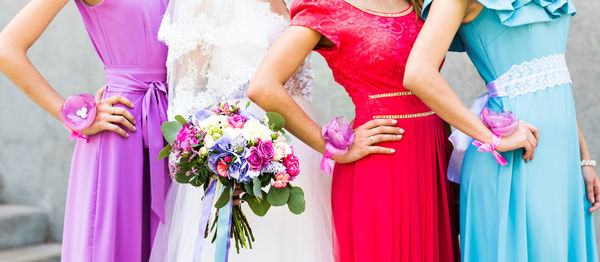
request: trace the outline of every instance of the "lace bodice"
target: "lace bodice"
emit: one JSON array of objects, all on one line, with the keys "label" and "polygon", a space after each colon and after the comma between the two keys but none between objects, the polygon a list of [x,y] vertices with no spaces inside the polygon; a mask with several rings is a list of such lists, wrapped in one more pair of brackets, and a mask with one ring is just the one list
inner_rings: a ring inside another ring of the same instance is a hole
[{"label": "lace bodice", "polygon": [[[333,72],[334,79],[346,89],[355,104],[357,120],[355,124],[367,119],[375,114],[373,110],[379,110],[388,106],[385,101],[390,99],[370,99],[370,95],[404,92],[403,81],[406,62],[418,34],[424,22],[417,18],[415,14],[408,9],[391,17],[386,17],[385,14],[380,15],[372,14],[358,8],[343,0],[297,0],[292,4],[291,13],[292,19],[291,26],[297,26],[308,27],[320,33],[334,44],[333,48],[317,46],[316,51],[323,55]],[[424,108],[422,102],[416,98],[410,98],[402,106],[408,108]]]},{"label": "lace bodice", "polygon": [[[288,21],[282,16],[272,12],[268,3],[257,0],[203,0],[199,1],[173,0],[163,20],[158,37],[170,47],[167,63],[170,90],[168,115],[171,119],[176,115],[191,115],[197,110],[209,107],[221,101],[245,97],[249,82],[271,45],[288,26]],[[310,99],[312,91],[312,72],[308,58],[294,76],[292,76],[285,86],[291,94]]]}]

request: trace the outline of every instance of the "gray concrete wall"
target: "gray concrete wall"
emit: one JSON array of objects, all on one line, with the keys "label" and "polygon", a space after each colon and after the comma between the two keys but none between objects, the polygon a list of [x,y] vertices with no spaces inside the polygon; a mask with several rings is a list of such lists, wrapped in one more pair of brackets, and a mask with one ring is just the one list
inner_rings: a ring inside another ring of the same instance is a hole
[{"label": "gray concrete wall", "polygon": [[[74,143],[68,139],[66,132],[59,122],[54,119],[27,98],[4,76],[0,75],[0,151],[0,200],[4,202],[28,204],[40,206],[48,212],[51,225],[48,231],[50,238],[61,240],[62,223],[69,167]],[[104,76],[101,62],[96,56],[75,6],[71,1],[29,53],[33,62],[53,86],[64,96],[85,92],[92,93],[104,83]],[[573,20],[567,58],[574,83],[573,87],[579,118],[595,158],[600,160],[600,106],[596,103],[600,97],[596,86],[600,81],[600,31],[595,26],[600,24],[600,18],[597,14],[600,4],[597,0],[580,0],[576,2],[579,11]],[[314,55],[317,82],[314,94],[314,103],[321,112],[319,119],[321,123],[337,115],[353,116],[353,108],[344,90],[333,82],[330,72],[320,56]],[[464,54],[450,54],[443,70],[444,74],[466,104],[470,104],[474,98],[484,91],[483,84],[475,70]],[[0,28],[4,27],[19,9],[25,5],[26,1],[0,0]]]}]

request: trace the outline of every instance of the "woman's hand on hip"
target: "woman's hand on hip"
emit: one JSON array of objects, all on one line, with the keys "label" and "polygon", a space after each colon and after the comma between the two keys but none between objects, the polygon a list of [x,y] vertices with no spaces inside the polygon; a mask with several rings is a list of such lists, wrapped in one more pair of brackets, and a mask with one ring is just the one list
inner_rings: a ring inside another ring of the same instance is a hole
[{"label": "woman's hand on hip", "polygon": [[115,107],[116,104],[121,104],[133,109],[134,107],[133,103],[126,98],[120,95],[116,95],[108,98],[102,99],[102,96],[106,88],[106,85],[97,91],[96,98],[97,105],[96,108],[96,116],[94,121],[91,126],[81,131],[85,135],[93,135],[103,131],[111,131],[117,133],[123,137],[127,138],[129,135],[119,124],[128,129],[132,132],[136,132],[135,120],[132,114],[124,108],[120,107]]},{"label": "woman's hand on hip", "polygon": [[498,151],[503,152],[515,150],[524,147],[525,151],[522,157],[525,161],[529,161],[533,160],[536,147],[537,147],[539,139],[539,129],[527,122],[520,120],[517,128],[511,135],[503,136],[497,148]]},{"label": "woman's hand on hip", "polygon": [[394,126],[397,124],[397,120],[391,119],[375,119],[364,124],[355,129],[355,139],[353,143],[346,154],[332,158],[340,163],[348,163],[356,161],[370,154],[392,154],[396,151],[394,149],[375,145],[379,143],[391,141],[397,141],[401,140],[404,133],[404,129]]}]

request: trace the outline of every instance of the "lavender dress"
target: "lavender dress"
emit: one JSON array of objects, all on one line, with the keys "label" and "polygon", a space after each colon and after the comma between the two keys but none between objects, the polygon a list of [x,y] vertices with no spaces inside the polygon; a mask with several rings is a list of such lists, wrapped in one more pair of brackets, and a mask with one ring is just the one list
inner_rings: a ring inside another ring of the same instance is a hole
[{"label": "lavender dress", "polygon": [[130,138],[124,138],[113,132],[106,131],[90,137],[89,142],[78,141],[74,154],[71,170],[67,200],[63,240],[62,260],[79,262],[90,261],[147,261],[158,222],[164,219],[164,202],[169,183],[168,172],[165,161],[158,161],[157,157],[164,144],[160,128],[161,123],[166,120],[167,95],[165,62],[167,53],[166,47],[157,40],[157,32],[168,0],[106,0],[91,8],[81,1],[76,0],[89,35],[98,54],[105,65],[107,88],[103,97],[122,95],[134,103],[135,109],[128,109],[136,119],[137,132],[130,132]]}]

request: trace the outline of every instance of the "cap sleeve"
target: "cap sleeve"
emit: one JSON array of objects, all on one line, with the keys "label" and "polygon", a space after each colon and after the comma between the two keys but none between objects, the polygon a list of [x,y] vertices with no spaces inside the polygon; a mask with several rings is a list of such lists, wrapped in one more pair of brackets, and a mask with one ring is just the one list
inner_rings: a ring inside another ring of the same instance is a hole
[{"label": "cap sleeve", "polygon": [[[575,14],[576,10],[571,0],[478,0],[485,8],[493,10],[503,25],[511,27],[541,22],[547,22],[559,19],[563,16],[570,16]],[[425,20],[430,6],[433,0],[425,0],[422,13]]]},{"label": "cap sleeve", "polygon": [[[332,5],[328,5],[328,0],[295,0],[292,5],[290,11],[291,21],[290,26],[300,26],[312,29],[318,32],[333,43],[335,45],[335,49],[339,48],[340,44],[338,31],[336,29],[335,14],[335,10],[333,10]],[[333,48],[321,47],[317,46],[315,50],[330,50]]]},{"label": "cap sleeve", "polygon": [[[465,50],[463,43],[459,36],[459,34],[456,34],[450,46],[449,51],[460,52],[464,52]],[[427,18],[428,12],[433,0],[424,0],[424,2],[422,12],[422,17],[425,21]]]}]

